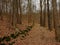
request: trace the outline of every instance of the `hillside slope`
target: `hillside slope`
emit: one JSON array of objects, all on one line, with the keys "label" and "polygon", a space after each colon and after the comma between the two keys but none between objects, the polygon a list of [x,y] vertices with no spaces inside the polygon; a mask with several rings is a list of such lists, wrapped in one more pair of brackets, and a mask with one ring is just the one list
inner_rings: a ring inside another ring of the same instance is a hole
[{"label": "hillside slope", "polygon": [[[28,35],[23,39],[25,40],[21,40],[20,37],[21,36],[17,37],[19,38],[13,39],[9,42],[15,41],[15,44],[13,45],[60,45],[60,43],[56,42],[55,37],[55,30],[53,30],[50,32],[46,27],[42,27],[38,24],[35,24],[34,26],[28,34],[30,35]],[[4,18],[2,22],[0,19],[0,37],[6,36],[10,36],[9,35],[16,32],[12,26],[9,30],[9,23],[7,22],[7,18]],[[24,29],[25,29],[26,26],[22,25],[17,25],[19,28]],[[7,41],[6,43],[5,41],[6,45],[8,45]]]}]

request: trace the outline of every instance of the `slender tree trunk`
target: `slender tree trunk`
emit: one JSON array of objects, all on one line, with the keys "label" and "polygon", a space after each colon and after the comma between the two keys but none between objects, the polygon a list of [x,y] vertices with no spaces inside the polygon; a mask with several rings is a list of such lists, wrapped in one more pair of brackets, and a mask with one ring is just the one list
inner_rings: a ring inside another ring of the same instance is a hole
[{"label": "slender tree trunk", "polygon": [[8,23],[9,21],[9,17],[10,17],[8,13],[8,0],[6,0],[5,5],[6,3],[6,13],[5,11],[7,18]]},{"label": "slender tree trunk", "polygon": [[49,30],[52,30],[52,17],[50,13],[51,13],[49,10],[49,0],[47,0],[47,7],[48,19],[48,26]]},{"label": "slender tree trunk", "polygon": [[53,17],[54,17],[53,13],[53,9],[52,0],[51,1],[51,6],[52,4],[50,13],[51,17],[50,15],[51,27],[52,31],[54,28],[54,21]]},{"label": "slender tree trunk", "polygon": [[40,0],[40,24],[42,27],[42,0]]},{"label": "slender tree trunk", "polygon": [[60,41],[60,29],[59,24],[60,26],[59,22],[57,12],[57,5],[56,7],[57,3],[56,5],[56,0],[52,0],[53,7],[53,11],[54,19],[54,25],[56,37],[57,42],[58,41]]},{"label": "slender tree trunk", "polygon": [[14,8],[13,3],[14,5],[13,1],[10,0],[11,7],[10,12],[11,15],[10,16],[11,25],[13,26],[13,14],[14,10],[13,12]]},{"label": "slender tree trunk", "polygon": [[18,16],[18,23],[21,24],[22,24],[22,15],[21,4],[21,0],[19,0],[19,5],[18,5],[20,10],[20,14]]},{"label": "slender tree trunk", "polygon": [[28,14],[28,26],[31,22],[31,15],[32,17],[31,12],[31,0],[28,0],[28,5],[29,9]]},{"label": "slender tree trunk", "polygon": [[49,18],[50,20],[49,8],[49,0],[47,0],[47,8],[48,20],[48,27],[50,30],[50,21]]},{"label": "slender tree trunk", "polygon": [[[1,19],[1,5],[0,6],[0,21]],[[0,3],[1,4],[1,0]]]},{"label": "slender tree trunk", "polygon": [[18,18],[18,0],[15,0],[15,5],[14,3],[15,7],[15,13],[16,23],[19,23],[17,22]]},{"label": "slender tree trunk", "polygon": [[[7,19],[8,24],[9,22],[10,20],[9,19],[10,15],[9,17],[8,10],[8,1],[6,0],[5,2],[6,6],[6,11],[5,12]],[[10,25],[8,25],[8,26],[9,26]]]},{"label": "slender tree trunk", "polygon": [[13,23],[12,24],[15,29],[16,25],[16,3],[15,5],[16,1],[17,0],[14,0],[13,5],[13,16],[12,14],[13,18],[13,22],[12,20]]},{"label": "slender tree trunk", "polygon": [[59,11],[58,9],[58,14],[59,26],[60,28],[60,0],[59,1],[58,5]]},{"label": "slender tree trunk", "polygon": [[17,11],[17,15],[16,13],[17,18],[17,22],[19,25],[19,16],[18,12],[19,4],[19,0],[16,0],[17,7],[16,5]]},{"label": "slender tree trunk", "polygon": [[43,20],[44,18],[43,22],[43,26],[47,27],[46,26],[46,0],[44,0],[44,9],[43,13],[44,17]]},{"label": "slender tree trunk", "polygon": [[7,15],[7,0],[5,1],[6,7],[6,12],[5,12]]},{"label": "slender tree trunk", "polygon": [[3,1],[1,0],[2,3],[0,11],[0,20],[3,20],[3,15],[2,17],[3,10],[2,12],[3,8]]},{"label": "slender tree trunk", "polygon": [[[9,8],[10,8],[9,13],[7,11],[8,15],[8,19],[9,19],[8,21],[9,25],[8,23],[9,29],[9,31],[12,25],[12,19],[11,8],[11,0],[7,1],[10,3]],[[8,5],[8,4],[7,3],[7,5]]]},{"label": "slender tree trunk", "polygon": [[0,6],[0,20],[2,20],[2,10]]},{"label": "slender tree trunk", "polygon": [[46,4],[47,0],[43,0],[46,1],[45,4],[45,25],[48,29],[48,14],[47,11],[48,13],[47,8],[47,2]]},{"label": "slender tree trunk", "polygon": [[14,15],[13,17],[14,13],[14,2],[11,3],[13,3],[12,6],[13,9],[12,16],[11,20],[12,18],[12,27],[13,25],[13,21]]},{"label": "slender tree trunk", "polygon": [[1,8],[0,11],[0,20],[2,20],[1,14],[2,16]]}]

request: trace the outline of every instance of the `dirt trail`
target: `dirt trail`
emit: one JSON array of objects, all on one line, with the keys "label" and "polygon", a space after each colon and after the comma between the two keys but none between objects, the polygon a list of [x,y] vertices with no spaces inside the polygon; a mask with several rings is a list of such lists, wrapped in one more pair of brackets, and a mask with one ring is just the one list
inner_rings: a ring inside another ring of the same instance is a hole
[{"label": "dirt trail", "polygon": [[[41,28],[39,24],[37,24],[31,29],[33,30],[29,32],[29,35],[27,39],[23,41],[25,41],[27,43],[29,43],[25,45],[56,45],[55,37],[55,33],[54,30],[50,32],[47,28],[42,27]],[[28,41],[26,41],[26,40],[27,40]]]},{"label": "dirt trail", "polygon": [[[46,28],[42,27],[38,24],[35,24],[35,25],[29,33],[29,37],[28,35],[24,40],[21,41],[21,45],[60,45],[60,43],[56,42],[55,37],[55,30],[52,30],[51,32]],[[18,44],[20,45],[20,43]],[[19,41],[19,38],[18,39]]]}]

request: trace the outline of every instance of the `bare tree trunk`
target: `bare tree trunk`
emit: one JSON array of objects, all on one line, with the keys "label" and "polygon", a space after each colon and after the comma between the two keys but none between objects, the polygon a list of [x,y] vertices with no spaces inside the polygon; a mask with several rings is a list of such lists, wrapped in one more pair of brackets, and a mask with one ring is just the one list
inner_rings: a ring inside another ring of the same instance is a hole
[{"label": "bare tree trunk", "polygon": [[1,14],[2,16],[1,8],[0,11],[0,20],[2,20]]},{"label": "bare tree trunk", "polygon": [[[16,5],[16,18],[17,18],[17,23],[19,23],[20,20],[20,18],[18,13],[18,7],[20,4],[19,4],[19,0],[16,0],[16,4],[15,5]],[[19,4],[19,5],[18,4]]]},{"label": "bare tree trunk", "polygon": [[44,8],[45,12],[44,10],[45,14],[45,27],[49,28],[48,27],[48,18],[47,7],[47,2],[46,4],[47,0],[44,0],[45,4],[45,10]]},{"label": "bare tree trunk", "polygon": [[14,0],[13,3],[13,16],[12,14],[13,18],[12,24],[15,29],[16,25],[16,3],[15,5],[16,1],[17,0]]},{"label": "bare tree trunk", "polygon": [[[8,20],[8,24],[9,22],[8,27],[9,25],[9,31],[12,25],[12,18],[11,9],[11,0],[7,1],[10,3],[9,7],[10,5],[9,9],[10,8],[9,13],[8,14],[8,9],[7,10],[8,16],[7,14]],[[6,4],[8,5],[8,3]],[[6,7],[8,8],[8,6]]]},{"label": "bare tree trunk", "polygon": [[42,0],[40,0],[40,11],[41,9],[40,14],[40,24],[42,27]]},{"label": "bare tree trunk", "polygon": [[6,7],[6,12],[5,12],[7,15],[7,0],[5,1]]},{"label": "bare tree trunk", "polygon": [[59,24],[60,22],[60,0],[59,1]]},{"label": "bare tree trunk", "polygon": [[2,20],[2,10],[0,6],[0,20]]},{"label": "bare tree trunk", "polygon": [[3,1],[1,0],[2,5],[1,3],[0,14],[0,20],[3,20],[2,12],[3,6]]},{"label": "bare tree trunk", "polygon": [[12,18],[11,17],[12,21],[12,27],[13,25],[13,21],[14,15],[13,17],[14,13],[14,2],[11,3],[13,3],[12,6],[13,7]]},{"label": "bare tree trunk", "polygon": [[54,17],[53,13],[53,9],[52,0],[51,1],[51,6],[52,4],[50,12],[51,17],[50,15],[51,26],[51,30],[55,29],[54,28],[54,21],[53,17]]},{"label": "bare tree trunk", "polygon": [[29,9],[28,14],[28,26],[30,24],[32,19],[31,18],[32,14],[31,16],[31,0],[28,0],[28,5]]},{"label": "bare tree trunk", "polygon": [[58,41],[60,41],[60,27],[58,26],[60,26],[58,18],[57,11],[56,0],[52,0],[53,7],[53,11],[54,19],[54,25],[56,37],[57,42]]},{"label": "bare tree trunk", "polygon": [[49,8],[49,0],[47,0],[47,8],[48,20],[48,27],[50,30],[50,21],[49,18],[50,20]]},{"label": "bare tree trunk", "polygon": [[19,16],[18,12],[19,4],[19,0],[16,0],[16,2],[17,6],[16,4],[17,11],[17,15],[16,13],[17,19],[17,24],[19,24]]},{"label": "bare tree trunk", "polygon": [[20,5],[18,5],[20,10],[20,14],[18,14],[18,21],[17,19],[18,24],[22,24],[22,15],[21,4],[21,0],[17,0],[20,2],[18,4]]},{"label": "bare tree trunk", "polygon": [[11,16],[10,14],[10,20],[12,27],[13,25],[13,18],[14,8],[13,4],[14,5],[13,1],[10,0],[11,7],[10,12]]},{"label": "bare tree trunk", "polygon": [[8,0],[5,1],[6,6],[6,10],[5,14],[6,13],[7,20],[9,23],[9,17],[10,17],[8,13]]},{"label": "bare tree trunk", "polygon": [[43,20],[44,18],[43,22],[43,26],[47,27],[46,26],[46,0],[44,0],[44,9],[43,13],[44,17]]},{"label": "bare tree trunk", "polygon": [[52,17],[50,13],[51,13],[49,10],[49,0],[47,0],[47,7],[48,19],[48,26],[49,30],[52,30]]}]

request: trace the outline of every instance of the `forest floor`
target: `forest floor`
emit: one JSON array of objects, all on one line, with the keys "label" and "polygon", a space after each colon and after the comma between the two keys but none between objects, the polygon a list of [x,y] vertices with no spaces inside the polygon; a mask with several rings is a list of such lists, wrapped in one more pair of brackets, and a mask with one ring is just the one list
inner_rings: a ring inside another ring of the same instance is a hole
[{"label": "forest floor", "polygon": [[[46,27],[42,27],[38,24],[35,24],[34,26],[28,34],[30,35],[28,35],[22,40],[20,39],[20,35],[18,38],[10,40],[12,41],[10,42],[15,41],[15,44],[13,45],[60,45],[60,43],[58,42],[56,42],[55,37],[55,30],[50,31],[50,29],[49,31]],[[9,30],[9,23],[7,22],[7,18],[4,17],[2,22],[0,19],[0,37],[7,36],[11,35],[9,34],[15,33],[15,31],[13,27],[12,26]],[[18,28],[19,26],[22,30],[23,29],[27,26],[23,25],[18,25]],[[8,42],[4,42],[6,43]],[[9,44],[5,44],[7,45]]]}]

